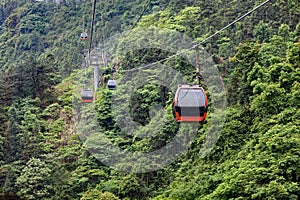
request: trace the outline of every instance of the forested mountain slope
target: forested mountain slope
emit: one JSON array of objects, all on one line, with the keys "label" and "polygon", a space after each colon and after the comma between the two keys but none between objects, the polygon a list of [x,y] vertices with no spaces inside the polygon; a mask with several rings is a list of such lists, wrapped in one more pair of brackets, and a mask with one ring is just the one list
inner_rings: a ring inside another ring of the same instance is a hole
[{"label": "forested mountain slope", "polygon": [[[186,0],[158,1],[139,0],[125,1],[97,1],[93,48],[102,48],[105,40],[108,48],[115,48],[109,42],[126,32],[116,46],[113,56],[119,60],[108,60],[108,67],[100,66],[102,80],[92,107],[80,103],[79,89],[87,82],[93,82],[92,68],[84,69],[84,54],[87,44],[79,39],[80,33],[89,30],[92,8],[92,1],[62,1],[58,4],[51,1],[3,0],[0,9],[0,111],[0,199],[192,199],[300,199],[300,108],[300,6],[298,0],[272,0],[246,17],[202,43],[207,54],[202,55],[204,72],[206,67],[215,66],[224,85],[219,95],[225,95],[226,105],[223,115],[215,108],[214,87],[208,87],[208,94],[211,101],[206,124],[197,124],[193,130],[195,134],[185,152],[168,165],[139,166],[127,160],[119,166],[106,166],[112,155],[122,157],[116,151],[109,155],[103,153],[110,143],[127,152],[154,152],[172,142],[182,130],[189,137],[188,131],[175,122],[172,111],[173,90],[153,82],[141,85],[139,77],[156,81],[172,75],[175,70],[187,81],[192,82],[195,77],[194,66],[189,63],[188,56],[193,55],[193,50],[184,56],[174,56],[174,52],[155,46],[159,39],[149,29],[168,35],[167,41],[175,41],[183,45],[177,36],[182,34],[199,43],[264,1],[190,1]],[[106,81],[114,76],[111,68],[117,64],[119,68],[115,77],[120,84],[117,91],[107,90]],[[121,122],[129,116],[140,127],[131,134],[125,132]],[[203,155],[203,147],[210,132],[218,132],[213,148]],[[163,60],[164,67],[148,68],[139,74],[134,71],[139,66]],[[138,44],[144,48],[129,49],[124,53],[122,47]],[[135,87],[121,87],[124,80]],[[129,104],[118,104],[127,98]],[[91,134],[95,127],[102,131]],[[167,28],[176,32],[166,32]],[[173,76],[171,82],[179,77]]]}]

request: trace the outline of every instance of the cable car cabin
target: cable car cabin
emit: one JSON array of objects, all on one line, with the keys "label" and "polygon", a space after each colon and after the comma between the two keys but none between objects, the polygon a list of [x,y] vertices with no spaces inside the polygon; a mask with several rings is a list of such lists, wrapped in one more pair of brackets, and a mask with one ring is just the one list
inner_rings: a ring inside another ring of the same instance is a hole
[{"label": "cable car cabin", "polygon": [[81,92],[81,101],[85,103],[89,103],[93,102],[94,94],[93,96],[93,91],[90,89],[83,89]]},{"label": "cable car cabin", "polygon": [[84,33],[81,33],[80,38],[82,40],[86,40],[88,37],[86,32],[82,32]]},{"label": "cable car cabin", "polygon": [[112,90],[116,89],[117,84],[116,80],[108,80],[108,81],[107,85],[110,90]]},{"label": "cable car cabin", "polygon": [[175,95],[173,108],[175,113],[175,118],[177,122],[204,122],[207,113],[208,101],[205,90],[201,87],[197,85],[179,85]]}]

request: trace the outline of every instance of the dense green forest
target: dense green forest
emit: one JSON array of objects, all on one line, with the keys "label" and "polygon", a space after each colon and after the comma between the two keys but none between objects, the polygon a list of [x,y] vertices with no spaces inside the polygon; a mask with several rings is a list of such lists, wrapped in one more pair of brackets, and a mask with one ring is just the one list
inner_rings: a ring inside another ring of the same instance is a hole
[{"label": "dense green forest", "polygon": [[[6,200],[13,199],[161,199],[273,199],[296,200],[300,198],[300,11],[299,0],[271,0],[247,16],[211,37],[215,33],[264,1],[176,0],[165,0],[97,1],[92,49],[107,49],[107,64],[100,62],[99,88],[96,92],[96,100],[89,105],[80,102],[80,91],[83,86],[93,86],[93,68],[85,65],[85,54],[88,43],[80,40],[80,33],[85,30],[89,34],[92,15],[92,1],[63,0],[59,3],[33,0],[2,0],[0,4],[0,142],[0,199]],[[190,84],[195,78],[194,59],[195,53],[191,46],[201,42],[200,55],[201,70],[209,99],[207,124],[179,124],[173,119],[172,106],[175,86],[182,81]],[[117,91],[108,90],[106,81],[114,77],[118,81]],[[118,66],[118,73],[113,73],[113,66]],[[148,67],[148,63],[158,63]],[[166,154],[158,153],[162,149]]]}]

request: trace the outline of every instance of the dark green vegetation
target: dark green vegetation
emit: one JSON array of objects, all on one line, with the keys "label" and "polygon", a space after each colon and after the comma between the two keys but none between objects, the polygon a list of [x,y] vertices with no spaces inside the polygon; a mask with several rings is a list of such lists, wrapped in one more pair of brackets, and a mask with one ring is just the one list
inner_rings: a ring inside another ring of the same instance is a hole
[{"label": "dark green vegetation", "polygon": [[[300,39],[300,6],[298,0],[273,0],[235,25],[206,42],[204,46],[212,56],[225,82],[228,103],[225,122],[218,141],[212,151],[203,158],[199,156],[200,147],[205,137],[206,125],[200,128],[188,152],[173,164],[153,172],[135,173],[122,172],[108,167],[95,158],[86,149],[74,126],[72,102],[79,101],[79,96],[73,96],[74,85],[80,84],[74,73],[82,68],[84,45],[79,39],[83,24],[88,30],[91,14],[91,2],[79,3],[75,1],[65,1],[61,5],[27,0],[2,0],[0,10],[0,167],[0,199],[180,199],[274,199],[295,200],[300,198]],[[223,27],[260,2],[254,1],[191,1],[174,0],[170,1],[152,1],[141,20],[136,27],[147,27],[152,26],[177,30],[199,41]],[[151,138],[141,139],[121,133],[111,112],[110,100],[113,92],[103,88],[99,89],[96,103],[98,124],[111,141],[123,149],[135,151],[149,151],[161,147],[173,137],[177,130],[177,125],[172,119],[171,103],[173,97],[166,88],[153,84],[149,84],[136,91],[130,99],[129,112],[136,122],[143,125],[149,123],[151,115],[149,111],[154,104],[166,110],[164,131]],[[100,40],[131,28],[147,1],[138,0],[126,1],[103,1],[97,7],[95,40]],[[122,69],[130,69],[145,63],[151,63],[166,57],[169,53],[153,49],[128,52],[128,56],[119,61],[120,73],[118,78],[122,78]],[[185,75],[191,81],[191,67],[183,59],[177,58],[166,62]],[[106,79],[112,74],[108,68],[103,71]],[[83,128],[90,129],[93,124],[88,123]],[[106,141],[97,140],[98,144],[105,144]],[[104,25],[103,32],[99,29]]]}]

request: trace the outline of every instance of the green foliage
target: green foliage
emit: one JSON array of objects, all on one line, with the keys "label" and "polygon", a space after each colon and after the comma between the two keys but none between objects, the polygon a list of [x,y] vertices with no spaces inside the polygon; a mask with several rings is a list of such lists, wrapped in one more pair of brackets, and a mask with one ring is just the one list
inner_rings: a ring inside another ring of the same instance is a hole
[{"label": "green foliage", "polygon": [[112,107],[111,100],[112,93],[110,90],[106,90],[99,93],[98,94],[97,106],[98,118],[99,125],[105,129],[109,130],[114,128],[115,124],[111,111],[111,105]]},{"label": "green foliage", "polygon": [[[196,199],[299,199],[300,193],[299,157],[300,141],[299,135],[300,117],[300,58],[299,25],[300,9],[298,0],[278,0],[270,2],[236,24],[205,41],[203,46],[222,70],[228,91],[229,105],[226,110],[226,118],[218,141],[208,156],[200,157],[201,146],[211,127],[204,125],[200,126],[188,152],[171,165],[156,171],[137,174],[121,172],[104,165],[100,161],[107,161],[111,155],[103,155],[100,151],[110,142],[126,152],[150,152],[163,146],[170,141],[177,132],[179,127],[172,114],[172,95],[167,88],[157,85],[154,79],[163,78],[168,74],[162,70],[146,70],[141,76],[154,81],[135,89],[131,97],[125,93],[116,99],[129,100],[124,104],[111,105],[115,92],[101,87],[96,93],[97,99],[92,106],[82,105],[80,112],[74,117],[79,96],[75,86],[82,86],[91,73],[87,69],[87,75],[78,78],[75,73],[84,74],[82,61],[87,44],[78,39],[82,29],[87,30],[90,19],[91,1],[63,1],[59,4],[26,0],[3,0],[0,7],[0,184],[0,199]],[[169,57],[174,53],[158,48],[144,48],[145,40],[155,43],[162,38],[143,36],[144,27],[166,32],[165,28],[176,30],[200,42],[208,36],[216,32],[259,3],[252,1],[243,2],[231,1],[150,1],[141,20],[135,25],[138,16],[148,1],[141,0],[127,1],[105,1],[97,2],[95,26],[95,43],[91,46],[104,45],[96,43],[125,30],[135,29],[118,44],[115,56],[119,58],[119,79],[123,78],[122,70],[131,69]],[[162,63],[177,70],[191,83],[194,78],[194,68],[185,57],[177,56]],[[118,126],[125,119],[124,113],[113,111],[112,106],[117,111],[127,106],[127,114],[139,125],[131,135]],[[124,53],[122,47],[130,47],[135,45],[142,48]],[[84,124],[74,124],[76,116],[85,118]],[[88,145],[100,153],[91,155],[84,145]],[[102,68],[105,78],[111,78],[111,70]],[[133,162],[124,163],[124,168],[129,169],[137,167]],[[139,79],[132,74],[129,84],[135,85]],[[222,118],[216,114],[209,113],[208,120]],[[175,40],[170,33],[165,42]],[[101,134],[92,132],[96,128],[100,128]],[[81,130],[87,131],[86,135],[79,134]],[[146,133],[152,137],[143,137]]]},{"label": "green foliage", "polygon": [[19,101],[15,101],[8,112],[9,121],[8,122],[8,127],[6,131],[6,136],[7,134],[9,148],[7,156],[8,160],[22,159],[27,161],[31,156],[37,156],[41,153],[43,144],[42,142],[41,123],[38,118],[39,114],[40,114],[40,110],[37,106],[39,101],[28,98]]},{"label": "green foliage", "polygon": [[17,161],[18,162],[13,162],[9,164],[4,164],[6,165],[1,164],[1,172],[0,176],[1,184],[0,194],[0,198],[7,199],[11,198],[14,199],[19,199],[17,192],[18,191],[16,187],[15,186],[16,180],[20,173],[23,167],[24,167],[22,163]]},{"label": "green foliage", "polygon": [[16,182],[16,186],[18,189],[18,195],[26,199],[42,199],[49,198],[51,195],[53,188],[52,189],[53,186],[50,181],[51,173],[51,169],[47,166],[45,162],[41,161],[40,159],[32,158],[26,163],[26,166],[22,171],[20,175],[17,179]]},{"label": "green foliage", "polygon": [[263,42],[268,42],[272,34],[272,30],[271,27],[268,26],[268,24],[262,21],[261,21],[255,26],[254,31],[254,38],[258,40],[258,41],[262,43]]},{"label": "green foliage", "polygon": [[256,43],[247,43],[245,44],[241,44],[236,54],[232,59],[233,60],[230,61],[235,63],[235,67],[232,72],[230,76],[230,83],[231,83],[228,88],[229,93],[231,94],[229,97],[229,103],[232,104],[249,105],[249,98],[252,94],[252,87],[250,82],[248,79],[248,74],[252,69],[254,67],[255,63],[259,61],[259,54],[258,44]]},{"label": "green foliage", "polygon": [[[264,199],[269,198],[282,199],[296,199],[298,195],[296,191],[299,191],[299,187],[296,180],[291,177],[290,172],[298,178],[298,173],[294,174],[298,168],[297,163],[299,154],[295,153],[299,145],[299,137],[295,126],[288,125],[284,126],[276,125],[271,129],[265,133],[257,143],[250,143],[247,149],[238,156],[237,164],[231,165],[232,168],[227,172],[223,181],[213,193],[209,195],[207,199],[211,198],[215,199],[246,198],[248,199],[253,198],[260,198]],[[292,165],[286,165],[283,163],[289,163]],[[250,151],[249,149],[254,149]],[[290,156],[292,154],[295,156]]]},{"label": "green foliage", "polygon": [[108,192],[102,192],[96,189],[91,189],[93,190],[88,190],[88,191],[84,193],[80,199],[81,200],[119,200],[119,198],[112,193]]},{"label": "green foliage", "polygon": [[[131,100],[130,113],[133,118],[133,120],[143,125],[147,124],[150,120],[150,111],[153,106],[153,105],[158,106],[159,103],[164,102],[166,98],[166,94],[161,94],[162,92],[161,93],[162,88],[158,87],[157,86],[152,84],[148,84],[141,88],[136,91],[133,95]],[[160,105],[163,106],[165,105]]]}]

